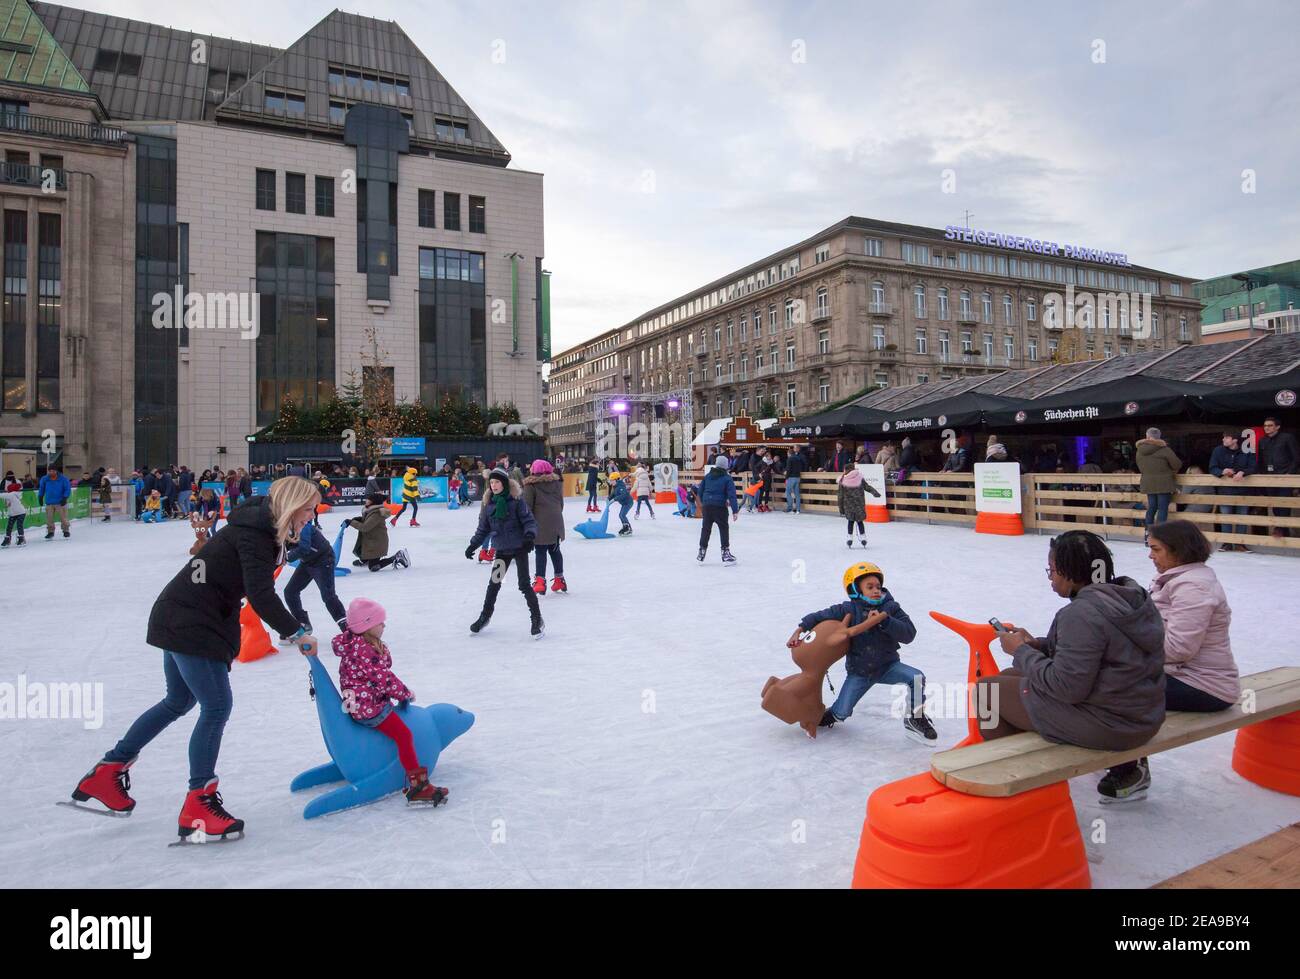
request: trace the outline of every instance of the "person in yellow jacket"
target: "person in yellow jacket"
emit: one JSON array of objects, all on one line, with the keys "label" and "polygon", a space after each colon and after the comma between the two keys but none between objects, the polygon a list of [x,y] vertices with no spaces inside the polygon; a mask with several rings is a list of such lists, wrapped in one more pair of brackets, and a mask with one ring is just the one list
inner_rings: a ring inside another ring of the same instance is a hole
[{"label": "person in yellow jacket", "polygon": [[391,525],[396,526],[398,520],[405,511],[408,505],[412,507],[412,517],[410,521],[410,527],[416,527],[420,526],[417,519],[420,494],[418,479],[418,470],[414,467],[407,467],[403,478],[402,495],[402,508],[391,518]]}]

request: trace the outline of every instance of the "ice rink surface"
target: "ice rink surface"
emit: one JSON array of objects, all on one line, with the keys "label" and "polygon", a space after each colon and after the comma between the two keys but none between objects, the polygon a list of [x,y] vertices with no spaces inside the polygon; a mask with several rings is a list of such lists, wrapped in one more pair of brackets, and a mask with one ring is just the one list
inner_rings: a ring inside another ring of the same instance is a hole
[{"label": "ice rink surface", "polygon": [[[391,546],[409,548],[414,567],[340,578],[340,598],[371,597],[386,606],[394,669],[423,703],[449,701],[476,713],[477,725],[444,752],[432,779],[451,790],[447,807],[409,811],[401,797],[306,822],[301,808],[322,789],[290,795],[292,776],[327,759],[301,656],[292,648],[232,671],[235,703],[218,766],[225,806],[249,828],[243,842],[170,850],[187,781],[186,746],[197,709],[153,742],[131,770],[135,815],[113,820],[56,808],[88,768],[163,691],[162,653],[143,642],[154,597],[185,562],[192,536],[186,524],[77,523],[71,540],[43,541],[38,530],[24,550],[0,553],[8,640],[0,650],[0,683],[102,683],[102,727],[84,719],[0,719],[4,789],[0,815],[0,884],[7,886],[114,887],[335,887],[430,886],[643,887],[848,887],[868,795],[880,784],[927,770],[929,750],[904,738],[889,688],[871,690],[850,720],[813,740],[760,710],[759,694],[766,677],[795,672],[784,642],[802,615],[839,601],[843,568],[862,558],[882,565],[888,587],[919,628],[903,660],[923,669],[941,700],[966,679],[966,645],[926,615],[933,608],[974,622],[996,616],[1042,635],[1060,603],[1045,578],[1047,538],[978,536],[971,529],[903,523],[869,526],[869,550],[846,549],[840,519],[821,515],[747,514],[733,528],[734,569],[720,566],[716,539],[705,567],[694,561],[699,524],[674,517],[665,505],[626,539],[585,541],[570,530],[586,516],[578,499],[566,509],[566,595],[542,598],[547,637],[531,641],[525,604],[510,577],[488,630],[471,638],[489,571],[462,556],[479,511],[421,507],[421,528],[395,528]],[[1127,806],[1100,807],[1091,775],[1070,783],[1096,887],[1146,887],[1299,820],[1300,801],[1250,784],[1231,771],[1232,736],[1222,736],[1156,756],[1149,798]],[[1211,560],[1233,605],[1232,643],[1243,674],[1300,662],[1300,560],[1234,552]],[[1114,542],[1118,571],[1147,585],[1154,573],[1143,547]],[[944,749],[964,737],[965,720],[938,704],[932,713]],[[336,674],[324,607],[311,586],[303,597]],[[341,518],[338,511],[321,519],[331,541]]]}]

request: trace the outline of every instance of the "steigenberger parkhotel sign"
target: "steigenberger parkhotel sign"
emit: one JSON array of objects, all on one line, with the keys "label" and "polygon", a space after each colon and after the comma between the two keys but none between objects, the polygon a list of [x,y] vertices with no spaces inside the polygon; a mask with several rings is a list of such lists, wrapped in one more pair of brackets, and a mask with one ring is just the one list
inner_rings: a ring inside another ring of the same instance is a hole
[{"label": "steigenberger parkhotel sign", "polygon": [[969,229],[950,225],[945,227],[945,239],[972,243],[1053,256],[1127,267],[1132,265],[1126,254],[1106,251],[1080,246],[1014,236],[983,230]]}]

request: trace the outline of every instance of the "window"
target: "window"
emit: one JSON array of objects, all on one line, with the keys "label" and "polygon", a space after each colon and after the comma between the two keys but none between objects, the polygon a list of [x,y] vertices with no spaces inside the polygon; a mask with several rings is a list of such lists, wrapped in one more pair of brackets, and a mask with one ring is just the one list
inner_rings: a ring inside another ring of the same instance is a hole
[{"label": "window", "polygon": [[1151,316],[1151,337],[1158,340],[1162,338],[1160,322],[1160,315],[1154,311]]},{"label": "window", "polygon": [[963,251],[959,253],[959,268],[964,271],[968,271],[970,266],[970,253]]},{"label": "window", "polygon": [[1104,359],[1111,359],[1113,355],[1112,349],[1112,345],[1109,343],[1105,343],[1103,346],[1103,351]]},{"label": "window", "polygon": [[982,253],[972,253],[971,264],[971,270],[977,272],[983,272],[983,257]]},{"label": "window", "polygon": [[939,334],[939,352],[941,361],[946,362],[950,359],[950,334],[948,330],[941,330]]},{"label": "window", "polygon": [[775,335],[777,331],[777,306],[774,304],[768,306],[769,335]]},{"label": "window", "polygon": [[906,263],[911,263],[913,260],[913,245],[909,242],[903,242],[901,246],[901,254],[902,260]]},{"label": "window", "polygon": [[819,378],[818,392],[818,396],[820,403],[825,404],[829,402],[830,398],[830,380],[826,377]]},{"label": "window", "polygon": [[992,298],[990,294],[986,292],[982,294],[982,301],[983,321],[986,323],[993,323],[993,307]]},{"label": "window", "polygon": [[292,93],[288,93],[286,97],[285,106],[286,113],[290,115],[305,118],[306,112],[306,104],[305,95]]},{"label": "window", "polygon": [[818,245],[815,251],[815,265],[829,260],[830,254],[829,244]]},{"label": "window", "polygon": [[874,281],[871,286],[872,292],[872,305],[874,310],[879,311],[883,309],[885,298],[885,291],[883,283],[879,281]]},{"label": "window", "polygon": [[417,218],[418,226],[428,228],[436,228],[436,192],[432,190],[418,189]]},{"label": "window", "polygon": [[276,202],[276,171],[257,169],[256,174],[256,209],[274,211],[277,207]]},{"label": "window", "polygon": [[286,173],[285,178],[286,200],[286,213],[306,214],[306,180],[304,174]]},{"label": "window", "polygon": [[60,409],[60,337],[62,294],[61,269],[61,215],[54,213],[39,213],[38,218],[38,288],[36,377],[37,411],[55,411]]},{"label": "window", "polygon": [[865,254],[870,257],[881,257],[883,253],[883,244],[880,239],[868,238],[865,241]]},{"label": "window", "polygon": [[713,332],[714,340],[714,349],[718,350],[722,347],[721,334],[721,328],[716,326],[715,327]]},{"label": "window", "polygon": [[793,340],[787,341],[786,350],[786,362],[787,366],[793,366],[795,362],[795,344]]},{"label": "window", "polygon": [[1008,325],[1013,324],[1013,308],[1012,299],[1009,294],[1004,294],[1003,303],[1004,323]]},{"label": "window", "polygon": [[26,318],[28,294],[27,261],[28,239],[27,212],[18,210],[4,210],[3,287],[3,323],[0,338],[0,355],[3,359],[0,380],[3,386],[0,405],[5,410],[21,411],[27,408],[28,391],[26,357],[27,351]]},{"label": "window", "polygon": [[886,339],[884,326],[873,326],[872,346],[876,351],[884,350]]},{"label": "window", "polygon": [[331,86],[342,86],[344,83],[344,69],[340,66],[332,64],[328,66],[328,84]]},{"label": "window", "polygon": [[1038,359],[1038,341],[1036,337],[1030,337],[1027,339],[1028,359],[1032,362],[1036,362]]},{"label": "window", "polygon": [[916,376],[916,384],[925,384],[929,382],[929,373],[918,373]]},{"label": "window", "polygon": [[1172,282],[1170,286],[1170,291],[1172,296],[1178,297],[1182,296],[1182,284],[1177,282]]},{"label": "window", "polygon": [[486,202],[484,197],[470,196],[468,200],[469,206],[469,231],[473,233],[486,234]]},{"label": "window", "polygon": [[726,327],[726,335],[727,345],[732,346],[734,339],[734,320],[728,319]]},{"label": "window", "polygon": [[973,335],[971,330],[963,330],[961,333],[961,349],[963,354],[969,354],[974,352],[973,343]]},{"label": "window", "polygon": [[1031,323],[1036,321],[1037,313],[1037,308],[1035,300],[1028,300],[1026,303],[1026,320]]},{"label": "window", "polygon": [[329,120],[332,125],[344,126],[347,112],[347,104],[339,101],[331,100],[329,103]]},{"label": "window", "polygon": [[742,315],[740,318],[740,338],[741,342],[746,342],[748,338],[748,318]]},{"label": "window", "polygon": [[1004,354],[1008,365],[1014,359],[1015,353],[1015,341],[1012,335],[1008,334],[1004,336]]},{"label": "window", "polygon": [[984,356],[987,361],[991,362],[993,358],[994,346],[992,333],[985,333],[983,336],[983,350]]},{"label": "window", "polygon": [[788,329],[795,324],[795,315],[796,301],[792,299],[788,299],[785,303],[785,324]]},{"label": "window", "polygon": [[786,389],[786,406],[789,410],[794,411],[796,407],[796,386],[792,383],[788,383]]},{"label": "window", "polygon": [[915,334],[916,352],[919,354],[927,354],[927,334],[926,330],[922,328],[918,328]]},{"label": "window", "polygon": [[949,296],[947,288],[938,288],[938,318],[946,321],[949,317]]},{"label": "window", "polygon": [[331,217],[335,216],[334,195],[334,178],[315,176],[315,212],[318,217]]},{"label": "window", "polygon": [[764,351],[760,348],[755,351],[755,364],[756,372],[760,372],[764,367]]},{"label": "window", "polygon": [[828,291],[824,288],[818,288],[816,295],[816,308],[818,317],[824,317],[828,315]]},{"label": "window", "polygon": [[1179,321],[1179,334],[1180,340],[1190,340],[1190,334],[1188,328],[1186,316],[1180,316]]},{"label": "window", "polygon": [[1050,359],[1055,360],[1059,351],[1059,341],[1057,337],[1053,336],[1048,338],[1048,353]]},{"label": "window", "polygon": [[829,330],[820,330],[818,336],[818,354],[829,354]]},{"label": "window", "polygon": [[915,315],[920,318],[927,317],[925,288],[921,285],[914,286],[914,295]]},{"label": "window", "polygon": [[883,388],[888,387],[888,373],[881,371],[877,371],[874,375],[874,381],[877,387]]},{"label": "window", "polygon": [[460,195],[444,192],[444,230],[461,231],[460,210]]}]

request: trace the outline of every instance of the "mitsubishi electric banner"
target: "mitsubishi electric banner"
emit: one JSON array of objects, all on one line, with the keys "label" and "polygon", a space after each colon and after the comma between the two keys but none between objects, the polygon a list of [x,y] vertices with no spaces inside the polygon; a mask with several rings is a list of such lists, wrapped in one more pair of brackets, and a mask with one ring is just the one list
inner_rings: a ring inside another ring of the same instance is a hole
[{"label": "mitsubishi electric banner", "polygon": [[1020,467],[1018,463],[976,463],[974,467],[976,512],[1020,514],[1022,509]]}]

